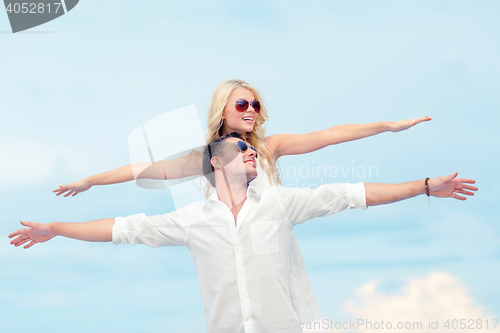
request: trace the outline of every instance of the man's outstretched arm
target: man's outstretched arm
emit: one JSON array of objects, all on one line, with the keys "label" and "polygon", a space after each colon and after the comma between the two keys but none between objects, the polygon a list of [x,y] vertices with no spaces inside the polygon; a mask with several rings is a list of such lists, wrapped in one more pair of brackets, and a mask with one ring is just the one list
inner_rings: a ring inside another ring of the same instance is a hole
[{"label": "man's outstretched arm", "polygon": [[[426,193],[425,184],[425,180],[419,180],[410,182],[394,184],[365,183],[366,199],[366,206],[372,206],[386,204],[402,200]],[[457,172],[452,175],[434,178],[428,181],[429,193],[432,196],[444,198],[450,197],[460,200],[467,200],[463,195],[471,196],[475,194],[471,191],[477,191],[478,187],[467,185],[476,183],[473,179],[460,178],[456,178],[458,174]]]},{"label": "man's outstretched arm", "polygon": [[63,222],[41,223],[21,221],[21,224],[26,227],[18,230],[10,234],[9,238],[16,237],[9,243],[17,246],[30,242],[23,247],[26,249],[37,243],[45,242],[57,236],[62,236],[85,241],[96,242],[108,242],[112,241],[112,231],[115,220],[114,218],[107,218],[81,223],[67,223]]}]

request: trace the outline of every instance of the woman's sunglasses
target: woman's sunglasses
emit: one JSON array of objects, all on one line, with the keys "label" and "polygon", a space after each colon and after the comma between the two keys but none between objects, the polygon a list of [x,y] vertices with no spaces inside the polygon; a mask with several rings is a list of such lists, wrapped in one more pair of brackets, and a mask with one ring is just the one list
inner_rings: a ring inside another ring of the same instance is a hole
[{"label": "woman's sunglasses", "polygon": [[258,158],[258,154],[256,150],[253,146],[248,145],[246,142],[242,141],[238,141],[236,145],[240,152],[244,152],[249,148],[255,151],[255,157]]},{"label": "woman's sunglasses", "polygon": [[254,110],[258,113],[260,112],[260,108],[261,108],[260,102],[256,100],[250,101],[244,99],[240,99],[235,102],[237,103],[229,104],[226,105],[235,105],[235,109],[239,112],[244,112],[248,110],[249,105],[251,105]]}]

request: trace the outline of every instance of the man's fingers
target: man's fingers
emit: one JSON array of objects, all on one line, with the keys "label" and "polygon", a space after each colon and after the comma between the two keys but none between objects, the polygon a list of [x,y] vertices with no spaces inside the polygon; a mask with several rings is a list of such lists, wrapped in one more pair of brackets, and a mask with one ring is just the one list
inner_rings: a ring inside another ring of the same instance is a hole
[{"label": "man's fingers", "polygon": [[[33,222],[25,221],[20,221],[20,223],[24,226],[32,228],[33,226]],[[21,229],[24,230],[26,229]]]},{"label": "man's fingers", "polygon": [[12,238],[21,234],[23,230],[26,230],[24,229],[20,229],[16,231],[15,231],[8,235],[10,236],[7,237]]},{"label": "man's fingers", "polygon": [[24,234],[21,234],[21,235],[17,237],[10,241],[10,244],[14,244],[18,242],[27,238],[29,237]]},{"label": "man's fingers", "polygon": [[455,193],[459,193],[471,196],[475,195],[474,194],[474,192],[467,191],[465,190],[457,189],[456,188]]},{"label": "man's fingers", "polygon": [[20,241],[15,244],[13,244],[17,247],[24,244],[29,241],[32,240],[28,238],[26,239],[25,239],[21,241]]},{"label": "man's fingers", "polygon": [[456,183],[460,183],[475,184],[476,182],[476,181],[472,179],[462,178],[457,178],[453,180]]},{"label": "man's fingers", "polygon": [[465,184],[457,184],[456,187],[456,189],[465,189],[473,191],[477,191],[478,189],[478,187]]},{"label": "man's fingers", "polygon": [[27,249],[36,244],[37,242],[33,240],[28,244],[23,247],[26,249]]},{"label": "man's fingers", "polygon": [[458,195],[454,193],[449,197],[454,198],[460,200],[466,200],[466,198]]},{"label": "man's fingers", "polygon": [[452,181],[452,179],[455,183],[456,181],[455,177],[456,178],[458,174],[458,172],[456,172],[448,176],[445,176],[446,182]]}]

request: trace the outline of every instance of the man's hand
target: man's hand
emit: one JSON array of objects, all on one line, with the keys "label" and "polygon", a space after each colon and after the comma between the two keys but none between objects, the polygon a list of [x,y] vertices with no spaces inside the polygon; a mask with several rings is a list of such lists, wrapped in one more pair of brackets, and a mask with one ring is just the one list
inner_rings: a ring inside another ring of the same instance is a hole
[{"label": "man's hand", "polygon": [[23,247],[26,249],[38,243],[46,242],[56,236],[56,234],[53,229],[50,223],[47,224],[31,222],[23,221],[19,221],[22,225],[28,227],[26,228],[20,229],[10,234],[9,238],[17,237],[13,239],[10,243],[17,247],[30,241],[31,242]]},{"label": "man's hand", "polygon": [[428,181],[429,193],[432,196],[443,198],[451,197],[460,200],[466,200],[466,197],[458,195],[459,194],[471,196],[475,194],[471,191],[477,191],[479,188],[466,184],[474,184],[475,180],[463,178],[456,178],[459,172],[455,172],[454,174],[448,176],[444,176],[431,179]]},{"label": "man's hand", "polygon": [[403,120],[401,121],[395,121],[391,123],[390,130],[393,132],[397,132],[411,128],[413,126],[418,124],[422,122],[429,121],[433,119],[428,116],[427,116],[419,118]]},{"label": "man's hand", "polygon": [[58,196],[66,192],[68,192],[63,196],[66,197],[71,195],[73,196],[77,195],[79,193],[86,191],[91,188],[92,185],[90,184],[85,180],[81,180],[76,182],[65,185],[61,185],[56,189],[52,191],[56,193],[57,197]]}]

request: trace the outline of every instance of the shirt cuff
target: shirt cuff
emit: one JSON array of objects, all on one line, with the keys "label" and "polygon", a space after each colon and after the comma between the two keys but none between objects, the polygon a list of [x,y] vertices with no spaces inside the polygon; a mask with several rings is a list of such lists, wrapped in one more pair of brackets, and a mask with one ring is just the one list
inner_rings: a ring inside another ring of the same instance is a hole
[{"label": "shirt cuff", "polygon": [[367,209],[366,200],[366,195],[364,183],[355,183],[354,186],[352,196],[352,201],[356,208],[364,210]]},{"label": "shirt cuff", "polygon": [[122,233],[123,223],[125,219],[124,217],[115,217],[115,221],[112,230],[112,243],[116,245],[118,245],[122,243],[122,241],[120,235]]}]

